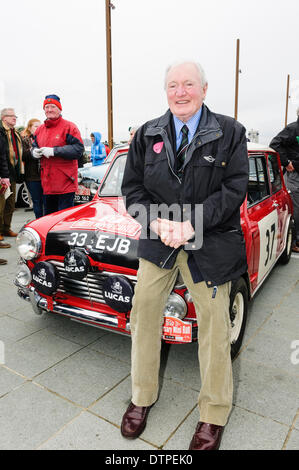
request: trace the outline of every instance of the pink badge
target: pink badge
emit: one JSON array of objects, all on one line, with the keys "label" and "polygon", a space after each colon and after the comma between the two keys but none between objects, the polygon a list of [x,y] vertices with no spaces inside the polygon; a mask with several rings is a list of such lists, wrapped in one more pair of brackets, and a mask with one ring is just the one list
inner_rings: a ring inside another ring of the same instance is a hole
[{"label": "pink badge", "polygon": [[164,143],[163,142],[159,142],[155,144],[154,144],[153,148],[154,152],[159,154],[161,151],[163,147]]}]

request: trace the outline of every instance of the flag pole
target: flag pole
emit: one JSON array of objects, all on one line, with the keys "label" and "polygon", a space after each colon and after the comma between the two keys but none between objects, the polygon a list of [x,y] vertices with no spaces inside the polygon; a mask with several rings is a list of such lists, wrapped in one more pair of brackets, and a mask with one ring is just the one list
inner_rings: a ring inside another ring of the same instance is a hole
[{"label": "flag pole", "polygon": [[113,117],[112,94],[112,62],[111,39],[111,7],[113,7],[109,0],[106,0],[106,50],[107,72],[107,98],[108,120],[108,143],[111,150],[113,147]]},{"label": "flag pole", "polygon": [[238,101],[239,83],[239,72],[240,74],[239,65],[239,61],[240,45],[240,41],[241,40],[237,39],[236,52],[236,63],[235,82],[235,111],[234,116],[237,121],[238,113]]},{"label": "flag pole", "polygon": [[287,85],[286,100],[286,104],[285,121],[285,126],[287,126],[288,114],[288,110],[289,94],[289,87],[290,79],[290,75],[287,75]]}]

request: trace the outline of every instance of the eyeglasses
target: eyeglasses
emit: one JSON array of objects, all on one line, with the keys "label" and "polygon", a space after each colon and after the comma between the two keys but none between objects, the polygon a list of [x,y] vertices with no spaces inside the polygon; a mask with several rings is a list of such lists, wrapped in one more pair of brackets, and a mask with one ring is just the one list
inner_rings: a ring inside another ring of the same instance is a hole
[{"label": "eyeglasses", "polygon": [[18,117],[15,115],[6,115],[3,117],[12,117],[17,119]]}]

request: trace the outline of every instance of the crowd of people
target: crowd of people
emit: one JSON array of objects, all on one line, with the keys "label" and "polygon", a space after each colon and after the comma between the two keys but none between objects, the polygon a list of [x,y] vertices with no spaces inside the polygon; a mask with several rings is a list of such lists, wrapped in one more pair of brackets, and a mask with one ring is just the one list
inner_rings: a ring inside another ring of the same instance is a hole
[{"label": "crowd of people", "polygon": [[[25,129],[20,132],[16,127],[17,118],[14,108],[5,108],[1,111],[0,132],[0,249],[12,247],[4,238],[16,237],[17,233],[13,231],[11,226],[16,197],[16,185],[24,182],[31,198],[33,211],[36,219],[60,210],[74,206],[74,194],[78,188],[78,168],[83,167],[85,149],[79,130],[75,124],[62,118],[62,107],[60,99],[57,95],[53,94],[45,97],[43,104],[46,119],[43,124],[39,119],[33,118],[28,121]],[[90,160],[93,166],[101,165],[110,151],[109,146],[101,141],[101,133],[94,132],[90,135],[92,143]],[[5,259],[0,258],[0,265],[8,264]],[[131,128],[130,140],[134,134],[136,128]]]},{"label": "crowd of people", "polygon": [[[75,124],[62,118],[62,107],[60,99],[56,94],[46,96],[43,102],[43,107],[46,118],[43,124],[37,119],[30,119],[25,129],[20,133],[16,128],[17,117],[13,108],[5,108],[1,111],[0,136],[0,248],[10,248],[10,244],[3,237],[16,237],[17,233],[13,231],[11,226],[13,213],[15,208],[16,190],[16,184],[25,182],[32,200],[34,213],[36,218],[73,206],[75,193],[78,187],[78,168],[84,152],[84,145],[79,130]],[[6,264],[7,260],[0,258],[0,264]]]}]

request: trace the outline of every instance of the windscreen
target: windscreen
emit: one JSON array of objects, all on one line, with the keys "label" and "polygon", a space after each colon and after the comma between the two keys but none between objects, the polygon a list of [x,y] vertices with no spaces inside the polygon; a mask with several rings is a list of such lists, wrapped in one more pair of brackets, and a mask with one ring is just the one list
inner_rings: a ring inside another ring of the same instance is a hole
[{"label": "windscreen", "polygon": [[121,189],[122,182],[125,168],[127,154],[122,154],[114,161],[103,183],[99,192],[99,196],[111,196],[120,197],[122,196]]}]

